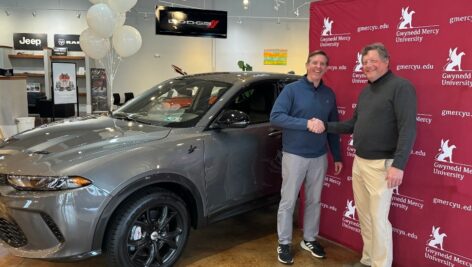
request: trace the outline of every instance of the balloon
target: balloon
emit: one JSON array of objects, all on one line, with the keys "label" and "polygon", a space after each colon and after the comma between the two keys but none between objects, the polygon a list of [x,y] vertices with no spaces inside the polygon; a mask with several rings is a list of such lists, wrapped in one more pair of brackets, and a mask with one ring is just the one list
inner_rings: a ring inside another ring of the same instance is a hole
[{"label": "balloon", "polygon": [[82,32],[79,39],[80,46],[85,54],[92,58],[97,59],[103,58],[107,53],[110,49],[110,44],[109,39],[97,35],[92,29],[88,28]]},{"label": "balloon", "polygon": [[93,5],[88,11],[87,14],[87,22],[90,28],[96,32],[99,36],[106,38],[110,38],[113,33],[115,26],[116,21],[112,11],[109,6],[103,3]]},{"label": "balloon", "polygon": [[126,18],[126,13],[118,13],[114,12],[115,22],[116,22],[115,25],[114,31],[118,30],[120,28],[124,25]]},{"label": "balloon", "polygon": [[127,57],[132,55],[136,53],[140,48],[142,44],[142,39],[140,34],[138,30],[133,27],[125,25],[120,28],[114,32],[112,39],[113,46],[116,52],[122,57]]},{"label": "balloon", "polygon": [[108,1],[106,0],[89,0],[92,4],[105,3]]},{"label": "balloon", "polygon": [[109,5],[111,9],[118,13],[126,12],[136,5],[137,1],[138,0],[107,0],[107,4]]}]

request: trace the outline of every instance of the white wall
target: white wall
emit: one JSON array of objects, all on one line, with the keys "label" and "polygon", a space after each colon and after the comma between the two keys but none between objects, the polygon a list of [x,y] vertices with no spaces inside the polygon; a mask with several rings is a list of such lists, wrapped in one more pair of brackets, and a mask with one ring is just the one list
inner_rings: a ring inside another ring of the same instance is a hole
[{"label": "white wall", "polygon": [[[304,74],[304,64],[308,50],[308,5],[304,5],[300,10],[300,18],[294,16],[292,11],[294,6],[305,3],[305,1],[289,1],[277,11],[273,8],[274,0],[251,0],[250,10],[243,10],[241,1],[227,0],[172,1],[176,3],[188,4],[198,8],[224,10],[228,11],[228,39],[222,39],[155,35],[154,6],[158,1],[146,0],[138,0],[138,4],[127,15],[126,24],[137,28],[142,35],[143,45],[138,53],[121,61],[114,83],[114,92],[132,91],[138,94],[159,82],[178,75],[170,68],[171,64],[180,66],[188,73],[215,71],[238,71],[237,60],[243,60],[252,65],[255,71],[287,72],[292,70],[299,74]],[[12,34],[16,32],[47,33],[49,46],[53,46],[53,35],[57,33],[72,34],[80,34],[87,26],[85,16],[86,11],[92,4],[86,0],[0,0],[0,24],[2,28],[0,35],[0,45],[12,46]],[[263,65],[263,53],[265,48],[279,48],[288,49],[288,66],[273,66]],[[76,18],[77,9],[82,11],[81,19]],[[37,8],[37,16],[33,17],[30,13]],[[4,9],[10,10],[10,17],[5,14]],[[240,17],[243,23],[237,24]],[[143,15],[148,13],[148,19]]]},{"label": "white wall", "polygon": [[[241,24],[236,23],[231,18],[228,27],[228,39],[216,40],[216,70],[227,71],[234,71],[239,69],[236,64],[238,60],[242,60],[250,64],[255,71],[283,72],[294,71],[298,74],[303,74],[305,71],[304,63],[308,52],[308,21],[283,21],[278,24],[273,20],[247,19]],[[287,65],[263,65],[263,55],[264,49],[288,49],[288,54]]]}]

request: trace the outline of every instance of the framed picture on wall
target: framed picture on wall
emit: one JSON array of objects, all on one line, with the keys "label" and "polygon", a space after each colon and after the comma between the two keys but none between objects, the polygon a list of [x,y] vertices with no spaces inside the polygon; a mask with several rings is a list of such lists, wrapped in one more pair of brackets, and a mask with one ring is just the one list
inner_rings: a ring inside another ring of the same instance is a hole
[{"label": "framed picture on wall", "polygon": [[35,93],[39,93],[41,90],[41,84],[37,82],[28,82],[27,85],[27,92]]},{"label": "framed picture on wall", "polygon": [[76,104],[78,99],[77,94],[77,86],[76,67],[76,63],[65,63],[53,62],[52,64],[53,96],[54,104]]}]

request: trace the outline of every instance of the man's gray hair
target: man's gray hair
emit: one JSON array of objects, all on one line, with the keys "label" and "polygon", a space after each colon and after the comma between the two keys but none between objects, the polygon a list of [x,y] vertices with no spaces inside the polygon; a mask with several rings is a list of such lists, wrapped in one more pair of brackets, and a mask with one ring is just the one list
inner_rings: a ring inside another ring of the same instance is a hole
[{"label": "man's gray hair", "polygon": [[375,43],[373,43],[366,46],[362,49],[361,54],[363,58],[368,52],[372,50],[376,50],[383,61],[384,60],[389,60],[390,56],[387,50],[383,44],[379,42]]}]

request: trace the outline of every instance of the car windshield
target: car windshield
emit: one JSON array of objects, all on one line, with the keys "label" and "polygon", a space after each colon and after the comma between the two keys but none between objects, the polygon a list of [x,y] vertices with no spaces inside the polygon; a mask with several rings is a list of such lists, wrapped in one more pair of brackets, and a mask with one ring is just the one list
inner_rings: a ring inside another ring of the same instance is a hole
[{"label": "car windshield", "polygon": [[112,113],[113,118],[132,120],[143,123],[171,127],[193,127],[207,111],[232,85],[225,82],[186,77],[186,78],[168,80],[152,88]]}]

